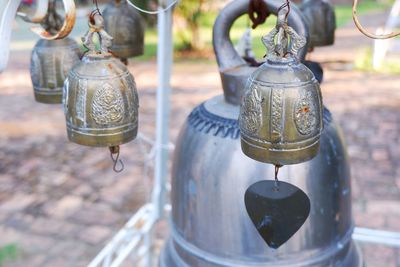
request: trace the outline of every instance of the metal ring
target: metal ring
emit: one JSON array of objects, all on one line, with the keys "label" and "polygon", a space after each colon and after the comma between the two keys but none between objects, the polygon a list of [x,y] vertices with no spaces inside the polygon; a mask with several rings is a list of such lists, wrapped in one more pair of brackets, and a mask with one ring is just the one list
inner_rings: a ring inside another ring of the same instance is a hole
[{"label": "metal ring", "polygon": [[353,20],[356,26],[360,32],[364,34],[364,35],[373,39],[387,39],[395,37],[399,35],[400,35],[400,32],[395,33],[385,34],[379,35],[368,32],[361,24],[358,18],[357,14],[357,10],[358,0],[353,0],[352,13]]},{"label": "metal ring", "polygon": [[65,17],[63,25],[59,31],[53,35],[47,31],[41,26],[35,26],[31,28],[32,31],[37,34],[42,38],[48,40],[52,40],[61,39],[67,36],[71,32],[76,20],[76,7],[74,1],[75,0],[63,0],[63,4],[65,11]]}]

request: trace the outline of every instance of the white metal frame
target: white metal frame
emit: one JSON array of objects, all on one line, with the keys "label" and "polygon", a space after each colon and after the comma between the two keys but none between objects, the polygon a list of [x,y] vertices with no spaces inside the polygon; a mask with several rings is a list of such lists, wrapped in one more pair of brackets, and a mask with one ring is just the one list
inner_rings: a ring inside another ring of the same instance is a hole
[{"label": "white metal frame", "polygon": [[[373,55],[373,68],[376,70],[380,69],[388,51],[393,47],[395,42],[399,42],[394,37],[389,39],[383,39],[385,40],[378,39],[374,40]],[[385,28],[378,28],[375,34],[388,34],[394,32],[394,29],[398,28],[400,20],[399,18],[400,14],[400,0],[396,0],[393,5],[388,18],[384,27]]]}]

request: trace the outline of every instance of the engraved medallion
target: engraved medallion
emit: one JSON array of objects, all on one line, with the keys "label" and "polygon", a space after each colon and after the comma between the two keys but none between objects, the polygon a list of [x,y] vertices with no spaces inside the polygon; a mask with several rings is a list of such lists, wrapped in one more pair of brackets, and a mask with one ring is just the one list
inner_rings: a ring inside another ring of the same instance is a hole
[{"label": "engraved medallion", "polygon": [[96,91],[93,97],[92,104],[92,117],[95,122],[100,125],[106,125],[119,122],[123,119],[124,115],[124,104],[122,96],[120,91],[113,88],[109,83],[105,83],[100,86]]},{"label": "engraved medallion", "polygon": [[318,111],[315,104],[316,100],[312,92],[303,90],[300,98],[297,102],[295,106],[295,124],[297,129],[300,134],[305,135],[309,135],[313,133],[319,129],[317,129],[318,121],[320,120]]}]

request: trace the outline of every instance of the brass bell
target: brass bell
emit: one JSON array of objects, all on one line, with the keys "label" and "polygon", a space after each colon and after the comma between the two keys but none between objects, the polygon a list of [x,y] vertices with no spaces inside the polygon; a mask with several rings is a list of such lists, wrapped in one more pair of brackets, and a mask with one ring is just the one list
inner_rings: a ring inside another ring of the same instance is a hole
[{"label": "brass bell", "polygon": [[116,56],[126,61],[127,58],[143,55],[144,51],[144,37],[145,25],[144,20],[137,10],[128,4],[126,0],[115,0],[107,6],[103,12],[103,16],[105,21],[105,30],[114,38],[111,50]]},{"label": "brass bell", "polygon": [[[82,39],[84,45],[88,50],[80,62],[72,68],[64,84],[63,100],[69,140],[82,145],[100,147],[109,146],[112,154],[119,153],[118,145],[129,142],[136,137],[138,128],[138,96],[134,78],[125,66],[108,51],[113,38],[104,30],[104,21],[100,14],[91,15],[89,23],[90,29]],[[94,35],[98,35],[100,46],[98,50],[93,40]]]},{"label": "brass bell", "polygon": [[[64,39],[56,40],[50,40],[40,39],[36,44],[32,51],[31,58],[30,73],[34,91],[35,100],[42,103],[55,104],[62,103],[62,90],[65,78],[70,70],[80,59],[81,52],[78,43],[69,37]],[[55,6],[53,1],[49,1],[48,12],[41,25],[51,34],[59,30],[63,23],[63,19],[56,11]]]},{"label": "brass bell", "polygon": [[[263,37],[263,43],[268,48],[267,60],[249,78],[241,104],[239,120],[241,135],[241,144],[243,152],[249,157],[262,162],[272,163],[276,165],[283,165],[300,163],[311,159],[318,153],[320,137],[323,125],[322,118],[322,98],[319,84],[310,70],[297,59],[297,53],[306,43],[306,39],[295,32],[287,23],[285,11],[280,10],[276,27],[267,35]],[[290,36],[290,47],[288,42]]]},{"label": "brass bell", "polygon": [[300,8],[306,19],[306,21],[309,27],[310,37],[310,43],[309,48],[332,45],[334,42],[334,38],[336,26],[336,22],[334,8],[328,2],[321,0],[305,0]]}]

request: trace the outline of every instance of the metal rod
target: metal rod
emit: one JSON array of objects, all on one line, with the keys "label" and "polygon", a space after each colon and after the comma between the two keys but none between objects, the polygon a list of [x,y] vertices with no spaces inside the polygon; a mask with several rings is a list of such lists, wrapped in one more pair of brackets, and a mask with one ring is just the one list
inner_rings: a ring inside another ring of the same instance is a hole
[{"label": "metal rod", "polygon": [[355,240],[361,242],[371,243],[384,245],[392,247],[400,248],[400,233],[398,232],[394,232],[364,228],[357,227],[354,229],[353,238]]},{"label": "metal rod", "polygon": [[[156,123],[156,148],[154,186],[152,194],[152,202],[155,207],[156,217],[160,219],[163,215],[166,195],[166,184],[168,172],[169,137],[170,97],[170,81],[173,55],[172,32],[172,10],[170,9],[166,11],[158,13],[158,37],[157,64],[158,77],[157,100]],[[163,9],[164,6],[168,6],[173,0],[159,0],[159,9]]]}]

